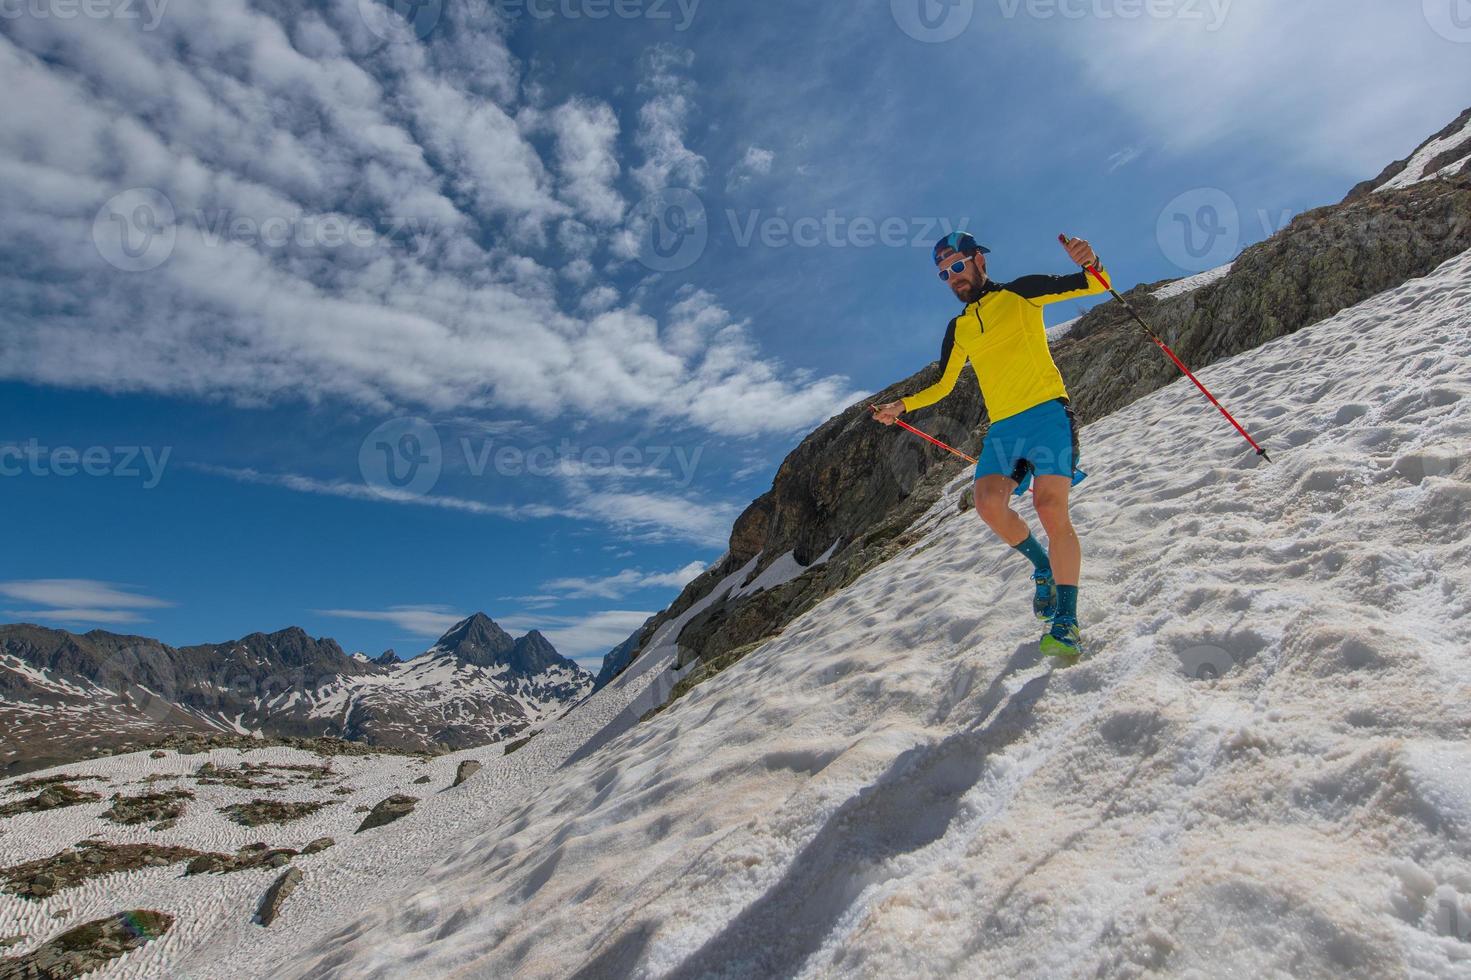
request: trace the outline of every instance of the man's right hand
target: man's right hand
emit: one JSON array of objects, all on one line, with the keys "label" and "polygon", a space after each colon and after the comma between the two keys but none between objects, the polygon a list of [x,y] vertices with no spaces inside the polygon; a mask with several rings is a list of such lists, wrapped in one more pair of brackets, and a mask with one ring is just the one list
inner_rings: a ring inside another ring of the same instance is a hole
[{"label": "man's right hand", "polygon": [[905,411],[904,402],[901,400],[885,404],[874,406],[874,418],[882,424],[890,426],[894,425],[896,421]]}]

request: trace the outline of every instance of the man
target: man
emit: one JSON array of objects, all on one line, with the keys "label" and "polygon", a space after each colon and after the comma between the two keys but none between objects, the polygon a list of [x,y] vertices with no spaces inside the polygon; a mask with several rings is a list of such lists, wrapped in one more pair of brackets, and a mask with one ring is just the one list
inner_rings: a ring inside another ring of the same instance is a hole
[{"label": "man", "polygon": [[[1082,642],[1077,611],[1082,549],[1069,515],[1069,489],[1081,480],[1076,426],[1064,383],[1049,350],[1042,310],[1047,304],[1103,292],[1085,271],[1067,276],[1030,276],[999,284],[987,276],[986,249],[969,234],[957,232],[940,240],[933,252],[940,277],[966,307],[947,327],[941,354],[942,375],[935,385],[901,400],[876,407],[875,419],[891,426],[899,416],[934,404],[951,393],[968,358],[973,365],[991,421],[976,470],[974,496],[979,517],[1003,540],[1034,563],[1034,613],[1049,626],[1040,646],[1044,655],[1074,661],[1080,656]],[[1023,519],[1010,508],[1010,496],[1023,494],[1032,485],[1035,508],[1049,539],[1050,551],[1042,548]],[[1071,259],[1085,268],[1098,262],[1090,243],[1071,239],[1066,248]]]}]

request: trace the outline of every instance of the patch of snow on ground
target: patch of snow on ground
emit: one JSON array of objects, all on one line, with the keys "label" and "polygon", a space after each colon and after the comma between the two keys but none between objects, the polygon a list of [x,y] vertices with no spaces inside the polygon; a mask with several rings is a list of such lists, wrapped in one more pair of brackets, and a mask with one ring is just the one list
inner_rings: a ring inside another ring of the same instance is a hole
[{"label": "patch of snow on ground", "polygon": [[1379,192],[1403,188],[1437,175],[1427,174],[1425,170],[1433,159],[1451,149],[1471,141],[1471,121],[1462,130],[1447,137],[1429,142],[1423,147],[1409,160],[1405,170],[1375,190]]},{"label": "patch of snow on ground", "polygon": [[1156,300],[1164,300],[1191,292],[1224,278],[1233,268],[1234,262],[1173,282],[1155,291],[1151,294]]}]

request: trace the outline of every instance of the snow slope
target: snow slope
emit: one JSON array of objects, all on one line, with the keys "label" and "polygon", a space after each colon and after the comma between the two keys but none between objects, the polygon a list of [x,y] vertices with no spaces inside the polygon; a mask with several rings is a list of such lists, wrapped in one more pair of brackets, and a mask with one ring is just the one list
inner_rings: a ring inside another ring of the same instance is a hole
[{"label": "snow slope", "polygon": [[[806,613],[776,638],[643,725],[632,723],[669,690],[677,620],[621,678],[454,792],[427,794],[413,816],[300,862],[307,879],[270,930],[250,925],[244,910],[270,876],[230,875],[225,899],[167,871],[150,872],[150,906],[181,915],[178,933],[126,956],[107,975],[216,977],[1031,976],[1471,976],[1471,543],[1471,252],[1420,279],[1315,326],[1199,372],[1278,460],[1263,464],[1183,379],[1083,430],[1093,476],[1079,491],[1075,513],[1089,556],[1081,609],[1096,655],[1072,671],[1038,663],[1027,566],[953,503],[967,476],[917,524],[912,547]],[[373,791],[409,790],[397,768],[384,766]],[[15,930],[15,901],[0,896],[0,935]],[[47,828],[34,820],[24,850],[43,853]],[[458,756],[432,762],[436,790]],[[714,594],[738,587],[752,566],[732,574]]]},{"label": "snow slope", "polygon": [[[784,635],[571,769],[501,821],[450,841],[434,869],[294,956],[284,977],[484,976],[1135,975],[1144,972],[1304,976],[1471,975],[1471,945],[1449,934],[1471,922],[1471,713],[1468,519],[1471,515],[1471,252],[1422,279],[1200,374],[1277,455],[1264,465],[1183,380],[1084,430],[1095,475],[1080,493],[1077,518],[1090,556],[1082,607],[1096,655],[1081,667],[1056,673],[1037,661],[1026,568],[948,496],[923,519],[921,541],[790,625]],[[1197,680],[1205,663],[1222,676]]]}]

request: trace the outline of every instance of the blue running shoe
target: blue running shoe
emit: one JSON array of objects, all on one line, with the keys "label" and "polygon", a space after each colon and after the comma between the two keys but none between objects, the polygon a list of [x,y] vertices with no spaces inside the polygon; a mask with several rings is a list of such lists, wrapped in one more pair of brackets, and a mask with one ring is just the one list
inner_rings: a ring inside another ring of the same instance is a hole
[{"label": "blue running shoe", "polygon": [[1051,570],[1036,572],[1033,577],[1036,586],[1033,607],[1037,619],[1044,622],[1050,622],[1056,614],[1058,594],[1054,577]]}]

